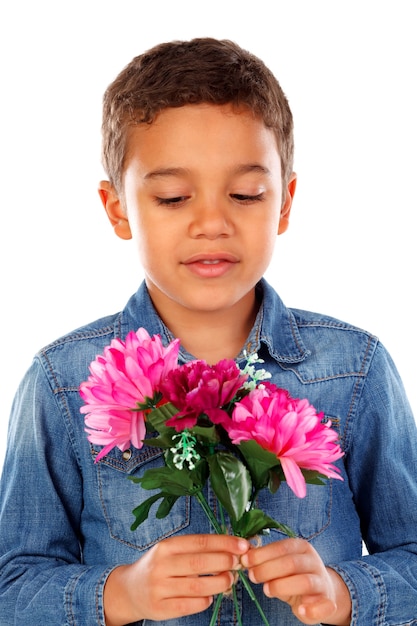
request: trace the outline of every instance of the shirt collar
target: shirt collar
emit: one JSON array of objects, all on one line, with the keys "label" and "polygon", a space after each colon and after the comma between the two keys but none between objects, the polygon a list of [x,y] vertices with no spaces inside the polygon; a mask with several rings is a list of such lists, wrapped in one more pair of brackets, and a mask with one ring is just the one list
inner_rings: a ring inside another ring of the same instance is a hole
[{"label": "shirt collar", "polygon": [[[263,293],[262,303],[258,316],[262,315],[260,326],[259,338],[257,344],[258,351],[262,342],[266,345],[270,354],[277,362],[288,363],[297,363],[302,361],[311,353],[306,347],[300,334],[297,322],[294,315],[291,310],[286,307],[276,292],[268,283],[264,278],[257,286]],[[254,330],[256,325],[255,321]]]},{"label": "shirt collar", "polygon": [[[261,279],[256,288],[261,304],[253,327],[237,360],[243,360],[245,356],[259,351],[262,343],[266,345],[270,355],[278,362],[287,363],[297,363],[303,361],[310,353],[305,346],[300,334],[296,320],[290,309],[286,308],[279,296],[265,279]],[[151,336],[155,334],[160,335],[164,344],[169,343],[174,338],[157,313],[153,305],[144,281],[136,293],[131,297],[117,321],[116,335],[123,337],[131,330],[135,330],[140,326],[144,326]],[[180,350],[180,360],[187,361],[194,358],[184,350]]]}]

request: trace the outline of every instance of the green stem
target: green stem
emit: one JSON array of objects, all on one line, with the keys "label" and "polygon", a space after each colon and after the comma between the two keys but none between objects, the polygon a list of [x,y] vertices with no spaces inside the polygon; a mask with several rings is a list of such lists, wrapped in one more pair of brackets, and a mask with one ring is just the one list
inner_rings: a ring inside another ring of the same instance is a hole
[{"label": "green stem", "polygon": [[201,491],[197,491],[196,494],[198,500],[203,509],[217,534],[224,534],[221,527],[218,522],[208,504]]},{"label": "green stem", "polygon": [[233,599],[236,612],[236,615],[238,626],[243,626],[241,618],[241,615],[239,607],[237,595],[236,590],[236,586],[237,585],[233,584]]},{"label": "green stem", "polygon": [[224,514],[224,510],[222,505],[218,500],[219,511],[221,523],[221,526],[223,530],[223,533],[226,533],[226,524]]},{"label": "green stem", "polygon": [[[260,605],[246,576],[242,570],[238,570],[238,575],[249,596],[254,603],[265,625],[266,626],[270,626],[268,621]],[[224,534],[221,527],[218,522],[201,491],[197,491],[195,494],[205,513],[217,534]],[[218,615],[223,594],[219,594],[217,597],[212,618],[210,622],[210,626],[214,626]],[[233,598],[237,617],[239,626],[242,626],[240,612],[234,584],[233,587]]]},{"label": "green stem", "polygon": [[265,625],[269,626],[269,623],[258,601],[248,580],[245,574],[242,570],[239,570],[238,573],[240,579],[251,599],[255,604],[262,619]]},{"label": "green stem", "polygon": [[216,602],[213,611],[212,617],[209,626],[215,626],[220,608],[221,603],[223,598],[223,594],[219,594],[216,599]]}]

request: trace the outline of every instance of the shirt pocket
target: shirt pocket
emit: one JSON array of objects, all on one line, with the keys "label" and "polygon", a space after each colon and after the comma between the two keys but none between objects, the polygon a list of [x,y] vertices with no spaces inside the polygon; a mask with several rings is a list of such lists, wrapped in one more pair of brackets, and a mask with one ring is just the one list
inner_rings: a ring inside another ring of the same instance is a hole
[{"label": "shirt pocket", "polygon": [[159,448],[145,447],[139,450],[133,447],[123,452],[116,448],[97,463],[97,475],[100,501],[109,531],[111,537],[127,546],[140,550],[144,550],[164,539],[186,528],[190,522],[190,498],[185,496],[179,498],[166,518],[156,519],[156,513],[160,500],[153,504],[150,510],[148,518],[134,531],[130,530],[135,518],[132,511],[145,500],[158,491],[144,490],[140,485],[128,479],[129,476],[141,477],[147,469],[164,466],[163,455]]},{"label": "shirt pocket", "polygon": [[298,537],[310,540],[326,530],[330,524],[331,516],[332,492],[332,480],[327,480],[323,485],[307,485],[307,495],[303,498],[298,498],[292,491],[285,482],[281,484],[277,492],[272,494],[266,489],[259,494],[257,505],[279,523],[283,523],[290,527]]}]

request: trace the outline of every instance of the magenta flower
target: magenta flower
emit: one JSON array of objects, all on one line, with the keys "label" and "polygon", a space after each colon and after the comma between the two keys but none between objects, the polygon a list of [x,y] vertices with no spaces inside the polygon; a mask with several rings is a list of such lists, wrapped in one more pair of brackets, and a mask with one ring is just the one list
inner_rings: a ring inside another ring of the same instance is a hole
[{"label": "magenta flower", "polygon": [[236,394],[247,378],[239,369],[234,361],[229,359],[225,359],[212,366],[202,360],[198,360],[187,363],[171,371],[161,385],[161,390],[165,399],[173,404],[180,411],[165,423],[173,427],[179,432],[185,429],[195,426],[200,415],[205,414],[215,424],[219,424],[228,419],[225,408],[234,398]]},{"label": "magenta flower", "polygon": [[124,340],[114,339],[90,365],[90,377],[80,385],[80,394],[85,403],[80,410],[86,414],[85,421],[89,442],[104,446],[97,457],[96,462],[116,446],[123,451],[131,444],[137,448],[142,447],[146,429],[145,424],[145,411],[139,409],[139,405],[151,401],[159,390],[161,382],[178,363],[179,340],[174,340],[165,348],[159,335],[150,336],[145,329],[141,328],[136,332],[130,331]]},{"label": "magenta flower", "polygon": [[305,399],[300,400],[292,398],[288,392],[271,384],[266,383],[252,391],[240,401],[235,404],[231,420],[223,424],[232,442],[236,444],[253,439],[263,448],[275,454],[279,460],[289,486],[298,497],[306,497],[306,482],[300,468],[316,471],[328,477],[340,479],[339,470],[332,463],[344,455],[336,441],[339,435],[331,428],[331,421],[322,422],[323,414],[318,414],[312,405]]}]

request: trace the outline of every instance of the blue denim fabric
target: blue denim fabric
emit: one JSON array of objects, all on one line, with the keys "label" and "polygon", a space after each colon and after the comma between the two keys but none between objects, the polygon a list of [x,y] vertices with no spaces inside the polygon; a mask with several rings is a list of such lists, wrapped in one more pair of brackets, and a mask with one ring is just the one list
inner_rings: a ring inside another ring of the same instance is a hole
[{"label": "blue denim fabric", "polygon": [[[3,471],[0,496],[0,626],[76,626],[104,625],[103,590],[108,573],[118,564],[135,561],[156,542],[175,533],[210,532],[207,520],[194,499],[180,498],[169,517],[160,521],[153,517],[132,533],[132,509],[150,494],[125,478],[162,463],[160,452],[147,446],[124,455],[116,448],[97,465],[93,462],[99,448],[87,443],[78,388],[87,375],[89,363],[116,337],[142,326],[170,341],[169,333],[154,310],[143,284],[121,313],[97,321],[54,342],[36,356],[17,393],[10,422],[8,450]],[[374,336],[335,319],[308,312],[287,309],[269,285],[262,280],[263,304],[245,349],[259,352],[275,383],[289,390],[294,396],[305,397],[335,423],[346,455],[339,463],[345,481],[328,481],[325,486],[309,486],[306,499],[297,499],[284,483],[274,496],[262,492],[258,506],[311,542],[325,561],[340,573],[351,592],[353,607],[352,624],[359,626],[403,626],[417,623],[417,439],[416,426],[399,377],[388,353]],[[272,626],[299,625],[286,604],[264,597],[260,585],[254,587]],[[262,622],[247,595],[238,590],[245,625],[256,626]],[[209,625],[212,609],[204,613],[163,623],[167,625],[198,626]],[[221,611],[221,624],[235,624],[232,601],[225,599]],[[262,541],[273,541],[283,536],[274,531]],[[362,539],[370,555],[362,556]],[[182,361],[192,357],[181,353]]]}]

